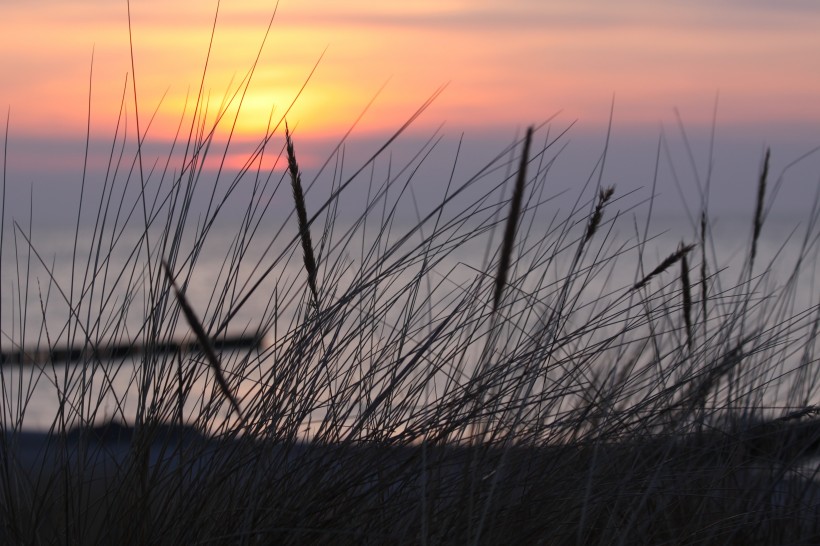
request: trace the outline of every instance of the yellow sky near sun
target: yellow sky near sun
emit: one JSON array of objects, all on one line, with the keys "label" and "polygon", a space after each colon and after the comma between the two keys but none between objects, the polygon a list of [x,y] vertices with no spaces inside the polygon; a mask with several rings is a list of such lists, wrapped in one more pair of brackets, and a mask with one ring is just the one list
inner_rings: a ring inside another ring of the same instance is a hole
[{"label": "yellow sky near sun", "polygon": [[[440,84],[450,82],[447,90],[419,122],[423,126],[436,126],[443,121],[454,128],[509,127],[539,121],[561,109],[565,118],[604,124],[613,94],[619,123],[657,125],[675,106],[686,112],[689,122],[709,121],[716,92],[720,94],[720,122],[820,122],[820,9],[812,2],[794,0],[781,3],[697,0],[672,4],[644,0],[572,2],[528,0],[434,1],[390,3],[378,1],[282,0],[236,125],[239,136],[253,138],[264,131],[273,108],[276,121],[292,101],[325,48],[325,57],[287,119],[304,134],[337,136],[347,128],[385,81],[391,80],[359,128],[360,133],[397,128]],[[10,109],[13,134],[78,135],[85,131],[89,71],[93,47],[92,127],[104,134],[113,130],[126,76],[130,71],[126,2],[38,0],[0,4],[0,107]],[[140,116],[144,128],[164,94],[165,98],[150,131],[155,136],[172,137],[188,94],[189,108],[199,86],[216,2],[132,0],[131,10]],[[245,0],[222,3],[205,86],[212,117],[229,90],[235,91],[256,57],[275,2]],[[132,109],[132,89],[127,88],[128,108]]]}]

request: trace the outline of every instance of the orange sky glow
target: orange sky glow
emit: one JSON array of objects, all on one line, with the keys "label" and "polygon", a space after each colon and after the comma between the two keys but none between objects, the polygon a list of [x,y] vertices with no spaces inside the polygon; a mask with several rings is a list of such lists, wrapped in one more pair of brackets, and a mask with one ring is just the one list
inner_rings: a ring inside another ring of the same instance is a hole
[{"label": "orange sky glow", "polygon": [[[324,50],[324,58],[286,118],[304,134],[326,137],[342,135],[384,83],[388,83],[356,130],[360,134],[391,130],[398,126],[444,82],[449,86],[417,124],[424,129],[444,123],[458,130],[517,126],[540,121],[560,110],[564,119],[604,125],[614,95],[616,123],[657,127],[677,106],[691,123],[709,123],[718,93],[720,124],[820,122],[820,32],[820,9],[812,2],[689,2],[672,5],[633,0],[619,3],[521,0],[443,1],[394,4],[374,1],[281,0],[237,122],[236,137],[254,139],[265,132],[272,110],[274,123],[285,112]],[[85,131],[89,74],[93,48],[92,133],[110,134],[116,121],[127,73],[131,78],[126,2],[37,0],[0,4],[0,106],[10,110],[10,132],[15,135],[83,135]],[[217,2],[167,2],[132,0],[131,11],[140,117],[143,126],[160,105],[149,135],[171,139],[187,101],[190,115],[201,77]],[[221,3],[205,87],[211,117],[229,94],[237,90],[258,52],[276,2],[243,0]],[[130,83],[126,93],[126,109],[134,108]]]}]

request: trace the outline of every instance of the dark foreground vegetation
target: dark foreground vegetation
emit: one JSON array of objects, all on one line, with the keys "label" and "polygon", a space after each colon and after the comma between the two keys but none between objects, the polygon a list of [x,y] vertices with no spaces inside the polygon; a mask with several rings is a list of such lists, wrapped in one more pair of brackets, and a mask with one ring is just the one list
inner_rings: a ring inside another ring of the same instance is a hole
[{"label": "dark foreground vegetation", "polygon": [[264,544],[348,543],[365,544],[465,543],[632,544],[813,544],[820,536],[817,523],[820,494],[807,458],[815,454],[820,434],[818,425],[780,421],[683,434],[647,434],[617,441],[581,440],[559,444],[465,445],[438,443],[411,446],[402,442],[319,443],[206,438],[189,427],[150,426],[151,445],[143,446],[143,472],[135,460],[141,437],[131,428],[114,425],[70,432],[63,440],[25,432],[15,437],[15,486],[5,492],[5,540],[11,543],[179,543]]},{"label": "dark foreground vegetation", "polygon": [[[392,138],[370,160],[350,171],[340,146],[317,176],[323,185],[305,184],[298,162],[298,147],[281,121],[263,138],[244,170],[211,180],[201,167],[205,154],[224,154],[209,123],[230,124],[227,105],[212,122],[199,92],[188,134],[168,153],[165,169],[139,147],[123,154],[117,146],[137,139],[118,127],[102,195],[86,196],[79,213],[94,218],[91,250],[74,252],[70,284],[61,286],[51,261],[31,243],[30,230],[3,208],[4,258],[20,263],[13,296],[23,310],[34,300],[47,318],[50,302],[61,301],[70,311],[61,332],[3,327],[3,352],[78,347],[79,362],[10,363],[0,367],[3,393],[0,456],[0,541],[23,544],[808,544],[820,541],[817,391],[818,302],[797,290],[817,265],[817,206],[788,244],[801,248],[790,275],[772,275],[773,258],[763,262],[758,247],[772,192],[768,153],[762,162],[743,266],[727,271],[715,252],[707,198],[685,241],[659,258],[648,250],[651,239],[651,197],[637,209],[607,183],[602,161],[591,161],[588,182],[571,209],[552,209],[546,183],[566,135],[539,126],[463,181],[441,172],[442,201],[408,225],[397,222],[398,210],[413,210],[412,187],[435,137],[406,163],[376,176]],[[203,250],[239,185],[252,190],[208,299],[192,299]],[[58,410],[47,434],[23,430],[35,380],[54,384]],[[287,195],[293,214],[264,223],[272,196]],[[265,332],[252,349],[231,348],[220,342],[238,333]],[[141,349],[137,360],[100,357],[136,338]],[[256,161],[264,153],[279,153],[287,171],[261,172]],[[236,324],[243,308],[261,301],[263,310],[249,323]],[[143,234],[123,255],[119,236],[127,227]],[[181,334],[194,343],[192,353],[167,350]],[[462,264],[461,249],[481,249],[475,267]],[[28,284],[25,271],[36,266],[53,273]],[[274,242],[259,256],[249,251],[258,239]],[[636,233],[625,241],[613,235],[618,224]],[[354,190],[358,208],[352,218],[346,196]],[[196,210],[194,196],[212,195],[203,210]],[[127,377],[127,393],[116,386]]]}]

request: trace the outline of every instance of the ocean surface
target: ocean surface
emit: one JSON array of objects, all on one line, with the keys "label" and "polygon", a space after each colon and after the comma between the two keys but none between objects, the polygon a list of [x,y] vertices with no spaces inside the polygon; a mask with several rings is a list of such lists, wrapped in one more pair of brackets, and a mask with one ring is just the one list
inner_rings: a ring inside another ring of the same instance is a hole
[{"label": "ocean surface", "polygon": [[[29,232],[23,227],[5,230],[3,246],[0,321],[0,346],[4,354],[23,350],[31,354],[46,347],[64,348],[81,345],[86,336],[100,345],[144,340],[151,306],[160,302],[150,288],[164,275],[155,256],[171,256],[174,250],[160,230],[152,231],[147,243],[142,237],[143,230],[132,227],[99,235],[93,228],[65,227]],[[221,333],[231,335],[266,333],[260,348],[232,348],[232,358],[239,359],[272,343],[273,330],[286,331],[297,319],[307,291],[301,252],[295,245],[296,225],[262,223],[251,238],[236,237],[243,232],[234,225],[216,225],[201,239],[194,228],[183,234],[174,266],[177,273],[190,273],[183,289],[209,333],[227,321]],[[46,431],[56,424],[59,414],[93,415],[96,420],[118,419],[132,423],[137,409],[137,391],[144,382],[139,354],[110,361],[90,371],[81,364],[41,361],[24,363],[6,362],[0,369],[4,426]],[[817,273],[818,228],[797,215],[771,214],[760,233],[753,279],[744,292],[752,300],[763,294],[791,299],[795,314],[818,306]],[[613,224],[605,224],[589,246],[599,256],[620,254],[604,273],[590,278],[584,292],[593,295],[627,289],[683,243],[698,243],[697,225],[683,216],[655,218],[649,227],[645,244],[638,246],[636,233],[643,239],[644,226],[642,218],[625,215]],[[351,226],[338,221],[331,234],[315,223],[313,240],[320,251],[318,283],[324,295],[337,298],[358,280],[361,271],[397,263],[401,253],[366,256],[379,232],[372,225],[345,240],[345,234]],[[454,229],[434,256],[424,287],[435,297],[445,298],[487,269],[487,260],[499,246],[501,228],[471,240],[458,240]],[[750,217],[715,215],[710,221],[711,230],[707,253],[712,275],[717,262],[724,291],[734,287],[743,277],[743,266],[749,252],[752,230]],[[59,404],[67,384],[86,393],[80,407],[65,408]],[[410,224],[395,223],[380,241],[382,251],[403,238]],[[555,228],[545,219],[518,228],[533,240]],[[391,277],[391,282],[411,282],[421,266],[417,259]],[[192,340],[190,331],[181,319],[173,332],[165,332],[166,340]],[[212,391],[213,385],[202,364],[192,390]],[[412,255],[424,232],[414,232],[400,248]],[[654,281],[664,286],[677,280],[678,268],[662,274]],[[699,267],[700,248],[694,249],[690,266]],[[258,364],[246,374],[261,377],[266,371]],[[195,395],[184,411],[189,415],[197,412]],[[775,287],[787,285],[797,269],[792,288],[787,293]],[[401,320],[399,312],[385,315],[386,320]],[[257,281],[258,286],[249,298],[243,299]],[[238,313],[228,313],[243,301]],[[801,252],[808,240],[810,252]],[[578,243],[569,237],[567,246]],[[176,308],[172,300],[165,309]]]}]

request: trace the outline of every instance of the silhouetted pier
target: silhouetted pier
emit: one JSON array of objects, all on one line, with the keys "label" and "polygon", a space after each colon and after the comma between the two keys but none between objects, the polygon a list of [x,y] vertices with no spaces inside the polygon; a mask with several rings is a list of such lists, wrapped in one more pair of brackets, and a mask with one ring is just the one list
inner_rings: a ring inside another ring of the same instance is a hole
[{"label": "silhouetted pier", "polygon": [[[0,365],[20,364],[31,365],[41,365],[49,363],[64,364],[100,360],[114,360],[137,357],[150,351],[156,354],[180,353],[184,354],[197,352],[203,349],[198,341],[193,339],[189,341],[175,341],[152,343],[148,346],[139,341],[95,346],[91,344],[69,347],[48,347],[5,350],[0,351]],[[210,340],[216,352],[241,349],[258,349],[262,344],[264,334],[260,332],[231,336],[223,336]]]}]

